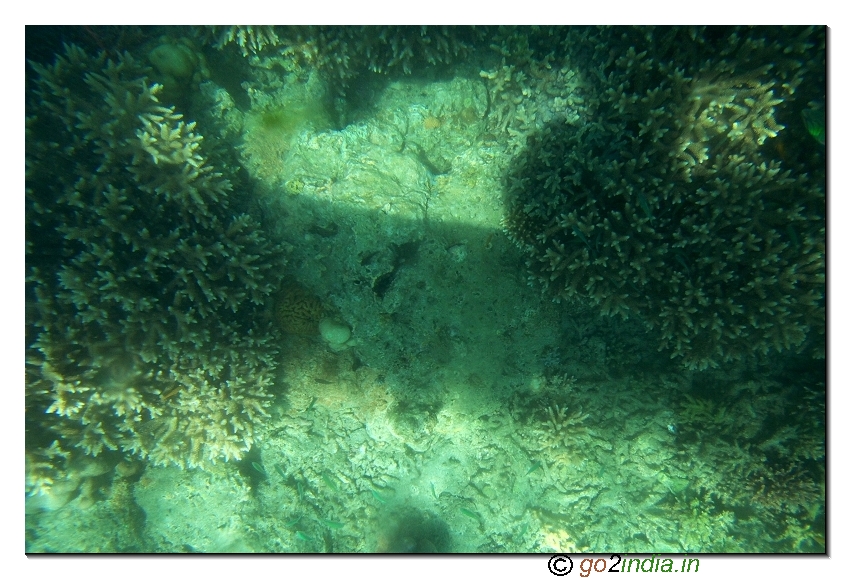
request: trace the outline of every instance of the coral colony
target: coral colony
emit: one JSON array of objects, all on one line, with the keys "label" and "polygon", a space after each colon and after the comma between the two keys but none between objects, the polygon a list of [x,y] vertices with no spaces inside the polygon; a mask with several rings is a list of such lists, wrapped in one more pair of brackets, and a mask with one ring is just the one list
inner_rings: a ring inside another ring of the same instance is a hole
[{"label": "coral colony", "polygon": [[28,552],[823,552],[825,548],[825,27],[820,27],[87,26],[27,28],[26,171],[26,545]]}]

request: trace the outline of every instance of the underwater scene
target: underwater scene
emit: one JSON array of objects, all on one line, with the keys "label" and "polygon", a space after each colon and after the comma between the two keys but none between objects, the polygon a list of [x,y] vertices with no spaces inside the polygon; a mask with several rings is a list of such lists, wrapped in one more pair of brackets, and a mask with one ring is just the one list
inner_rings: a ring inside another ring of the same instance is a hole
[{"label": "underwater scene", "polygon": [[28,26],[26,32],[26,319],[25,549],[27,553],[555,553],[825,553],[825,383],[826,27],[348,26]]}]

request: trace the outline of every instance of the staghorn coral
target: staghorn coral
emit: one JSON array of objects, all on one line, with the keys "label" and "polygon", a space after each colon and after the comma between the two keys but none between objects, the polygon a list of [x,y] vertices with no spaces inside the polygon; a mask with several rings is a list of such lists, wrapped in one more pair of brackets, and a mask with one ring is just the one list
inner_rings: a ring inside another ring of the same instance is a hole
[{"label": "staghorn coral", "polygon": [[78,47],[68,46],[50,67],[32,63],[34,91],[27,103],[27,314],[28,336],[27,378],[28,468],[34,474],[30,489],[37,492],[51,465],[67,453],[132,452],[153,462],[205,468],[215,460],[239,459],[254,443],[253,426],[265,413],[276,352],[271,339],[272,326],[261,312],[278,280],[273,277],[281,259],[249,214],[238,212],[239,198],[226,178],[206,163],[196,125],[157,100],[161,87],[146,80],[151,71],[126,53],[116,60],[86,54]]},{"label": "staghorn coral", "polygon": [[546,406],[546,415],[548,419],[541,422],[542,428],[540,432],[541,445],[546,451],[556,450],[562,447],[569,447],[572,442],[571,438],[587,431],[587,427],[584,422],[590,417],[580,409],[570,411],[567,407],[560,407],[557,403],[552,406]]},{"label": "staghorn coral", "polygon": [[720,444],[710,450],[709,458],[694,458],[693,470],[698,474],[694,477],[694,499],[715,516],[734,513],[737,519],[736,524],[741,529],[749,526],[758,539],[753,547],[761,551],[823,551],[823,529],[817,529],[821,525],[825,501],[824,470],[796,459],[773,462],[758,450],[745,446],[741,448]]},{"label": "staghorn coral", "polygon": [[726,389],[709,390],[717,401],[685,395],[676,417],[679,430],[677,437],[683,468],[692,472],[691,485],[683,497],[698,502],[700,508],[718,516],[734,513],[738,527],[751,526],[752,535],[758,536],[759,550],[802,551],[822,551],[822,531],[817,528],[822,522],[825,493],[823,485],[825,478],[823,444],[825,437],[825,410],[817,401],[817,386],[810,388],[807,383],[818,379],[818,373],[801,374],[785,383],[767,380],[732,384]]},{"label": "staghorn coral", "polygon": [[270,69],[278,65],[289,71],[303,72],[305,69],[315,67],[329,85],[332,95],[330,108],[338,115],[339,124],[344,126],[351,105],[346,102],[350,92],[371,75],[409,75],[439,65],[448,66],[462,61],[472,50],[474,41],[481,39],[487,34],[486,28],[455,26],[383,26],[296,26],[262,27],[238,26],[219,30],[214,28],[197,32],[202,37],[215,36],[214,45],[221,50],[233,42],[240,47],[243,56],[250,57],[261,67]]},{"label": "staghorn coral", "polygon": [[541,52],[540,45],[560,36],[563,31],[562,27],[511,27],[500,27],[489,47],[499,56],[499,62],[489,70],[480,71],[480,77],[486,80],[488,91],[487,115],[490,129],[497,133],[505,133],[518,138],[518,144],[524,144],[525,137],[555,119],[577,122],[578,118],[575,108],[585,102],[581,94],[582,80],[569,62],[561,62],[555,51]]},{"label": "staghorn coral", "polygon": [[265,25],[255,26],[244,26],[235,25],[224,27],[210,26],[212,35],[216,37],[214,44],[216,48],[220,49],[231,43],[235,43],[241,51],[242,55],[246,57],[250,54],[256,55],[268,47],[273,48],[277,47],[281,42],[274,26]]},{"label": "staghorn coral", "polygon": [[347,83],[354,80],[366,70],[382,74],[400,72],[406,75],[432,65],[455,63],[471,50],[473,40],[480,37],[483,31],[473,27],[451,26],[321,26],[317,27],[292,27],[287,31],[287,35],[303,44],[308,41],[316,46],[319,66],[331,73],[329,78]]},{"label": "staghorn coral", "polygon": [[787,140],[781,138],[787,118],[797,118],[802,105],[821,89],[824,75],[824,37],[822,28],[742,29],[717,37],[717,31],[632,29],[580,30],[563,42],[575,54],[595,46],[585,78],[593,79],[590,120],[582,126],[556,121],[529,137],[527,149],[516,158],[507,178],[507,233],[525,253],[532,276],[557,298],[591,300],[604,315],[637,316],[660,333],[660,346],[690,369],[701,369],[754,354],[810,346],[815,355],[823,349],[825,210],[823,159],[789,141],[803,129],[795,126]]}]

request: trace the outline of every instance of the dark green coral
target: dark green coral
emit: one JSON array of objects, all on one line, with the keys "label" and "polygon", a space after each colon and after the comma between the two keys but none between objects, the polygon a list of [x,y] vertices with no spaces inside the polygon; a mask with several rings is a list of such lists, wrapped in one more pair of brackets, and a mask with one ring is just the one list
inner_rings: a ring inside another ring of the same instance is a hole
[{"label": "dark green coral", "polygon": [[[824,161],[782,136],[785,130],[795,136],[805,127],[785,128],[786,119],[799,118],[800,103],[821,89],[824,72],[823,29],[810,28],[734,30],[717,40],[707,30],[692,38],[689,30],[628,29],[577,32],[567,46],[595,46],[586,75],[594,92],[590,118],[579,127],[556,121],[529,137],[527,149],[517,157],[508,175],[508,233],[525,251],[532,274],[557,297],[591,299],[605,315],[637,315],[660,332],[661,345],[691,368],[702,368],[756,353],[800,347],[809,336],[822,347],[825,225]],[[717,51],[706,49],[717,42]]]}]

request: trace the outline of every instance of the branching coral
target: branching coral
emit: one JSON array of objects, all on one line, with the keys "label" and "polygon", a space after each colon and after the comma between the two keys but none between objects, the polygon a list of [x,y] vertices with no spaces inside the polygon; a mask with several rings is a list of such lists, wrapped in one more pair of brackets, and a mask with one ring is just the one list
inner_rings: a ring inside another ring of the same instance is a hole
[{"label": "branching coral", "polygon": [[215,47],[220,48],[234,42],[240,49],[243,56],[260,53],[264,48],[276,48],[281,42],[274,26],[234,26],[225,27],[221,30],[215,26],[211,27],[213,34],[217,36]]},{"label": "branching coral", "polygon": [[801,150],[782,156],[772,143],[785,128],[781,116],[792,118],[824,74],[823,29],[760,30],[738,31],[724,37],[716,55],[677,29],[664,32],[629,28],[626,32],[589,32],[566,43],[573,48],[591,37],[597,53],[585,77],[595,79],[596,96],[591,98],[592,120],[580,127],[556,121],[529,137],[527,150],[518,156],[508,176],[507,232],[524,251],[533,275],[558,298],[588,298],[606,315],[637,315],[660,332],[661,345],[690,368],[704,368],[748,355],[803,346],[810,334],[814,353],[822,349],[824,283],[825,205],[823,165]]},{"label": "branching coral", "polygon": [[717,401],[687,395],[675,417],[679,428],[677,439],[687,469],[694,472],[692,481],[693,495],[688,490],[688,498],[698,500],[702,508],[708,508],[716,514],[734,513],[739,523],[757,525],[753,532],[765,544],[759,548],[798,551],[817,551],[823,540],[817,529],[824,504],[824,408],[811,402],[808,388],[800,388],[796,380],[786,384],[768,381],[742,383],[723,392],[713,392]]},{"label": "branching coral", "polygon": [[237,44],[244,56],[277,53],[263,62],[263,67],[282,66],[287,70],[303,70],[305,64],[316,67],[330,86],[335,100],[333,104],[343,122],[347,106],[345,101],[351,88],[371,74],[406,75],[437,65],[450,65],[461,61],[472,49],[472,42],[483,37],[486,30],[472,27],[432,26],[297,26],[267,27],[236,26],[220,31],[214,29],[210,31],[217,39],[215,45],[221,49],[231,43]]},{"label": "branching coral", "polygon": [[490,70],[482,70],[479,75],[487,81],[488,95],[487,115],[491,129],[497,133],[506,132],[513,136],[524,137],[555,119],[575,122],[578,118],[574,108],[584,102],[581,92],[581,79],[569,62],[561,62],[554,51],[540,56],[533,46],[541,43],[541,37],[549,38],[547,32],[556,37],[562,30],[558,27],[550,27],[540,30],[535,27],[503,27],[495,34],[490,48],[500,56],[500,63]]},{"label": "branching coral", "polygon": [[586,431],[587,427],[584,422],[590,417],[581,411],[581,408],[571,411],[566,407],[561,408],[558,404],[546,407],[546,415],[548,419],[542,422],[541,439],[541,444],[545,450],[556,450],[562,447],[570,447],[571,439]]},{"label": "branching coral", "polygon": [[146,80],[149,70],[127,54],[114,61],[89,55],[70,45],[51,67],[32,63],[35,90],[28,102],[27,137],[27,252],[28,326],[32,329],[27,377],[28,447],[36,458],[45,445],[95,455],[108,450],[132,452],[158,462],[202,467],[211,460],[239,458],[253,443],[253,422],[263,417],[275,354],[270,335],[271,325],[261,312],[277,281],[273,276],[281,260],[249,214],[233,214],[234,195],[230,182],[205,162],[197,126],[157,100],[161,87]]}]

